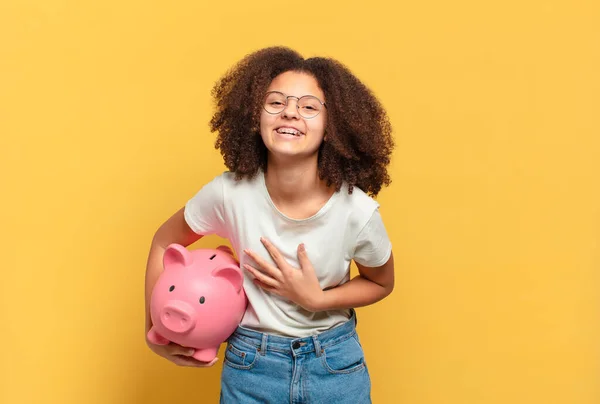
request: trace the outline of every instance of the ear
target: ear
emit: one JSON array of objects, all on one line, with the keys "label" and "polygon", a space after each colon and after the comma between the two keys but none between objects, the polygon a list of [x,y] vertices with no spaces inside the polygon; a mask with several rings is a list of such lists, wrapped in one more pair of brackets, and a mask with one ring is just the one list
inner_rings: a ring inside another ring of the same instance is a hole
[{"label": "ear", "polygon": [[224,252],[232,256],[234,255],[232,249],[230,247],[223,245],[220,246],[216,248],[216,249]]},{"label": "ear", "polygon": [[231,265],[221,267],[217,268],[212,271],[212,276],[217,277],[222,277],[228,281],[234,286],[235,290],[239,293],[242,287],[243,283],[243,275],[239,267]]},{"label": "ear", "polygon": [[163,263],[165,270],[172,266],[178,266],[180,265],[185,267],[189,266],[192,262],[192,256],[190,252],[183,246],[178,244],[172,244],[167,247],[163,259]]}]

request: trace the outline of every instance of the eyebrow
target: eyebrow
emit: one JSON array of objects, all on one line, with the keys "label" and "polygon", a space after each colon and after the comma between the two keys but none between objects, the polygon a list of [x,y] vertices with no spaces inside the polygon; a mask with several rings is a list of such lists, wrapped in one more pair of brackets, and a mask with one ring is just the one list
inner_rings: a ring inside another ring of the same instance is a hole
[{"label": "eyebrow", "polygon": [[[306,96],[311,96],[316,98],[322,101],[322,102],[326,102],[321,100],[323,98],[313,94],[305,94],[301,96],[291,95],[293,94],[288,94],[283,91],[275,89],[271,89],[273,90],[268,90],[265,92],[278,92],[283,94],[286,96],[290,96],[294,97],[299,98]],[[324,96],[323,97],[324,99]]]}]

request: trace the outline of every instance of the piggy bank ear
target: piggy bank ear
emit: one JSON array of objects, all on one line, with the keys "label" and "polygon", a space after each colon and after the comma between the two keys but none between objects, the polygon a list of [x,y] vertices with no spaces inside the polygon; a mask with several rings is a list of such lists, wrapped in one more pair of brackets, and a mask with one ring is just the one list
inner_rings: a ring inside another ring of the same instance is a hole
[{"label": "piggy bank ear", "polygon": [[216,248],[216,249],[224,252],[232,256],[234,255],[232,249],[230,247],[223,245],[220,246]]},{"label": "piggy bank ear", "polygon": [[163,264],[165,269],[174,266],[181,266],[188,267],[192,262],[192,256],[190,252],[183,246],[178,244],[172,244],[167,247],[163,259]]},{"label": "piggy bank ear", "polygon": [[212,276],[225,278],[227,280],[234,286],[235,290],[239,293],[242,287],[243,283],[243,276],[241,271],[239,267],[228,265],[230,266],[225,266],[217,268],[212,271]]}]

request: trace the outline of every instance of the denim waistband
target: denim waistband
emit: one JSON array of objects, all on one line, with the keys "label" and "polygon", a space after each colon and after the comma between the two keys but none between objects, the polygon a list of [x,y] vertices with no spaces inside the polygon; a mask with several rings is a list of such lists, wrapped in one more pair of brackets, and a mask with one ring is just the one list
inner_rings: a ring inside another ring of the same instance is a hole
[{"label": "denim waistband", "polygon": [[320,355],[326,347],[340,342],[356,334],[356,324],[357,322],[355,310],[351,310],[351,316],[349,320],[328,330],[315,335],[298,338],[280,336],[256,331],[240,326],[235,331],[229,339],[231,340],[238,339],[257,348],[258,352],[264,354],[269,350],[289,353],[293,352],[296,354],[315,352]]}]

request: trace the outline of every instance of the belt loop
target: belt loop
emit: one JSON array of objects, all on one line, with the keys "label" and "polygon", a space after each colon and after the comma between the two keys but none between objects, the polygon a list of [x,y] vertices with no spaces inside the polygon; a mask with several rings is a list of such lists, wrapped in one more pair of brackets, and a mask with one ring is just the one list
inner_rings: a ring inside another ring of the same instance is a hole
[{"label": "belt loop", "polygon": [[312,337],[315,350],[316,356],[319,357],[321,356],[323,351],[321,347],[320,340],[319,342],[318,335],[317,337],[316,335]]},{"label": "belt loop", "polygon": [[263,333],[261,342],[261,346],[259,347],[259,351],[261,355],[265,356],[266,355],[267,347],[267,343],[268,335],[265,333]]}]

